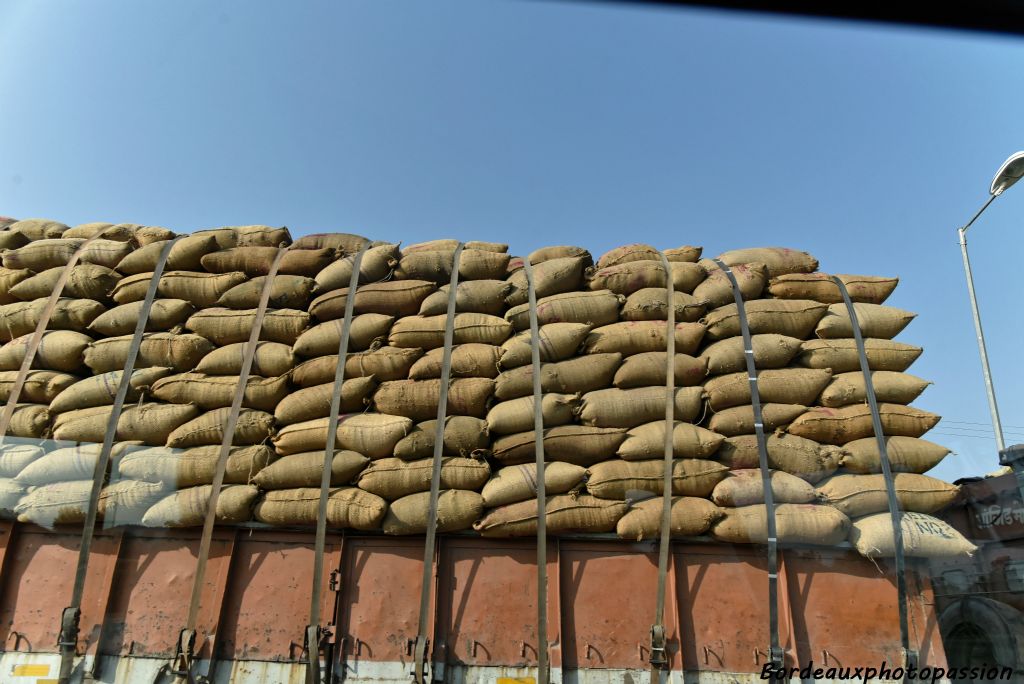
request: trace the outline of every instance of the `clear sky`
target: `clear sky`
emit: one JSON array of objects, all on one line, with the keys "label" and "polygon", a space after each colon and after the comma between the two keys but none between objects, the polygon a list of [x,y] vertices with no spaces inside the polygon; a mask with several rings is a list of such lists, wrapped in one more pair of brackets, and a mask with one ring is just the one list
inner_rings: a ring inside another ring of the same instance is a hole
[{"label": "clear sky", "polygon": [[[935,473],[947,478],[992,471],[997,463],[955,231],[984,201],[992,175],[1007,155],[1024,147],[1023,39],[708,11],[520,0],[309,2],[61,2],[0,0],[0,215],[53,218],[69,224],[100,220],[161,225],[180,231],[244,222],[287,225],[294,233],[339,230],[407,243],[439,237],[508,241],[516,254],[547,244],[581,244],[597,255],[617,244],[640,241],[664,247],[699,243],[710,256],[735,247],[777,245],[807,249],[831,272],[897,275],[904,279],[889,303],[921,314],[899,338],[926,347],[911,372],[934,381],[917,405],[945,416],[930,438],[957,451]],[[972,231],[973,261],[1008,442],[1024,442],[1023,316],[1024,182],[996,201]]]}]

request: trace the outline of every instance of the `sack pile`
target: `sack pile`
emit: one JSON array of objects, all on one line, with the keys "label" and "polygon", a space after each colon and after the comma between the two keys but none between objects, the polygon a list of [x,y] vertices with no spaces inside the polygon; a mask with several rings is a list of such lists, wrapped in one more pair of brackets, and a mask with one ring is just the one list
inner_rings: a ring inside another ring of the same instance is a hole
[{"label": "sack pile", "polygon": [[[291,245],[274,280],[217,504],[218,522],[314,525],[346,302],[354,297],[328,510],[329,526],[410,535],[426,531],[449,290],[456,240],[440,240],[404,247],[347,234],[307,235],[293,242],[286,229],[246,226],[195,232],[174,244],[146,327],[99,509],[105,525],[200,526],[206,514],[225,425],[264,284],[280,245]],[[679,537],[705,535],[733,544],[764,542],[766,517],[750,391],[736,305],[728,276],[696,246],[667,250],[668,274],[656,249],[628,244],[594,260],[582,247],[547,247],[531,253],[541,341],[547,531],[613,533],[630,540],[657,537],[660,529],[665,423],[666,319],[670,305],[676,314],[671,532]],[[67,225],[28,219],[0,229],[0,399],[6,400],[48,296],[82,241],[97,235],[71,270],[0,450],[0,514],[44,525],[81,522],[91,491],[91,478],[141,307],[161,250],[174,235],[165,229],[125,224]],[[892,555],[887,499],[849,317],[836,287],[810,254],[778,247],[723,253],[747,301],[781,542],[830,545],[849,540],[865,555]],[[475,529],[482,536],[532,536],[537,528],[533,377],[525,269],[503,244],[470,242],[460,254],[438,517],[440,532]],[[892,340],[914,315],[882,304],[898,283],[895,278],[841,276],[856,303],[892,460],[910,556],[967,553],[974,547],[932,515],[953,501],[958,489],[926,475],[949,451],[921,438],[940,418],[909,405],[929,384],[905,372],[922,349]],[[348,292],[356,253],[363,247],[356,292]],[[668,302],[667,277],[676,291]]]}]

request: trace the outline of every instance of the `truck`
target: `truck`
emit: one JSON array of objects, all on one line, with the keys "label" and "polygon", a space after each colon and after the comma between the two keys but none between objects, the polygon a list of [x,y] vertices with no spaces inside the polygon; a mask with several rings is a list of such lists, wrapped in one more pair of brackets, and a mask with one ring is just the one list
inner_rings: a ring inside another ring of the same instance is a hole
[{"label": "truck", "polygon": [[[303,637],[312,594],[313,534],[307,529],[278,529],[251,523],[215,529],[202,597],[192,677],[209,682],[304,682],[309,665]],[[113,683],[170,681],[196,562],[199,530],[125,527],[97,531],[86,579],[74,680]],[[429,672],[433,682],[518,684],[537,681],[537,547],[534,539],[483,539],[466,533],[438,536],[429,626]],[[550,682],[634,683],[651,678],[650,630],[655,611],[658,569],[658,541],[629,542],[608,534],[549,537],[547,551]],[[907,664],[900,641],[898,595],[891,561],[866,559],[844,544],[837,547],[782,546],[779,555],[779,641],[785,652],[785,665],[825,682],[881,676]],[[766,555],[762,545],[732,545],[696,538],[673,541],[667,583],[667,666],[659,674],[674,681],[720,683],[765,681],[768,677],[769,611]],[[318,654],[325,681],[408,682],[413,669],[423,565],[423,537],[391,538],[370,534],[330,532],[326,540],[321,613],[331,626]],[[6,520],[0,524],[0,680],[17,684],[57,682],[62,611],[71,596],[81,530],[47,528]],[[947,653],[943,625],[952,603],[937,604],[933,570],[925,561],[907,559],[907,604],[912,648],[918,669],[947,668]]]}]

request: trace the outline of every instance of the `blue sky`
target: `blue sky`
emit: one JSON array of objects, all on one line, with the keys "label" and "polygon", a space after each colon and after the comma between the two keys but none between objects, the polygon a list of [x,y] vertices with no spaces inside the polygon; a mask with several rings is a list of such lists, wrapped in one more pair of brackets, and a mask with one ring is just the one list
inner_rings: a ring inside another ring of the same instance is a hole
[{"label": "blue sky", "polygon": [[[996,459],[955,231],[984,200],[993,172],[1008,154],[1024,147],[1023,95],[1012,75],[1024,73],[1024,39],[716,12],[518,0],[205,3],[68,3],[0,0],[0,215],[51,217],[70,224],[98,220],[139,222],[185,231],[225,224],[286,224],[296,233],[339,229],[406,243],[438,237],[508,241],[517,254],[548,244],[582,244],[597,254],[624,242],[703,245],[709,256],[736,246],[782,245],[807,249],[831,272],[897,275],[904,279],[889,303],[921,314],[899,338],[927,348],[911,372],[936,382],[917,403],[946,417],[930,437],[958,451],[935,472],[946,479],[994,470]],[[970,235],[976,276],[1008,443],[1024,442],[1024,376],[1018,356],[1024,334],[1020,305],[1024,193],[1024,183],[994,203]]]}]

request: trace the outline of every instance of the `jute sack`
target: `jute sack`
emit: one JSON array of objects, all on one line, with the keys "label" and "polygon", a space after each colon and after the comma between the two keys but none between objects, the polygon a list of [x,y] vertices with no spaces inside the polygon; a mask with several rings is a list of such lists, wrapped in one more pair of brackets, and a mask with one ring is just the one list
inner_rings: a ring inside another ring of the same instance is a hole
[{"label": "jute sack", "polygon": [[[627,432],[625,439],[615,453],[624,460],[642,460],[662,458],[664,454],[665,438],[665,421],[663,419],[634,427]],[[673,453],[675,458],[708,458],[715,454],[724,440],[723,436],[701,427],[685,422],[675,422],[673,430]]]},{"label": "jute sack", "polygon": [[359,251],[362,247],[367,245],[371,242],[367,238],[360,235],[347,233],[318,233],[301,236],[292,244],[293,249],[312,249],[329,248],[334,249],[345,255],[352,254]]},{"label": "jute sack", "polygon": [[[555,323],[572,323],[585,324],[593,328],[614,323],[618,320],[619,306],[626,299],[607,290],[592,292],[571,292],[554,295],[540,299],[537,303],[537,318],[540,326]],[[518,331],[529,330],[529,306],[525,304],[510,308],[505,315],[505,319]]]},{"label": "jute sack", "polygon": [[[133,251],[134,246],[127,242],[100,238],[92,241],[85,248],[80,259],[82,263],[99,265],[112,270],[125,256]],[[41,269],[33,269],[38,271]]]},{"label": "jute sack", "polygon": [[[54,483],[37,487],[23,497],[15,509],[19,521],[49,528],[61,524],[80,524],[85,520],[91,493],[92,479]],[[167,491],[159,484],[121,479],[103,488],[98,499],[98,518],[104,521],[104,527],[137,524],[141,521],[146,510]]]},{"label": "jute sack", "polygon": [[[0,306],[0,341],[9,341],[34,332],[49,298],[42,298],[26,302],[19,302]],[[95,300],[59,298],[47,325],[50,330],[65,330],[84,331],[94,319],[105,311],[105,307]]]},{"label": "jute sack", "polygon": [[[364,531],[374,531],[379,529],[387,508],[387,503],[379,497],[354,487],[340,487],[330,490],[327,502],[327,523],[332,529],[349,528]],[[284,489],[265,492],[255,506],[254,515],[257,521],[278,526],[317,525],[320,488],[306,488]]]},{"label": "jute sack", "polygon": [[[338,353],[344,325],[342,318],[315,325],[301,333],[294,342],[293,347],[296,355],[307,358]],[[392,316],[368,313],[355,316],[352,320],[349,341],[349,351],[363,351],[381,343],[386,338],[394,320]]]},{"label": "jute sack", "polygon": [[[528,431],[534,427],[534,398],[532,395],[498,403],[487,413],[487,422],[490,432],[497,435]],[[571,423],[580,400],[576,395],[549,393],[542,396],[541,405],[544,426],[552,427]]]},{"label": "jute sack", "polygon": [[[170,434],[176,429],[196,417],[200,411],[195,405],[171,405],[155,403],[141,403],[124,407],[117,424],[116,435],[117,440],[136,440],[151,446],[160,446],[166,443]],[[54,421],[53,439],[81,442],[102,442],[113,406],[102,406],[71,411],[57,415]]]},{"label": "jute sack", "polygon": [[[809,504],[784,504],[775,507],[776,535],[779,542],[790,544],[804,544],[834,546],[846,540],[850,530],[850,519],[834,507]],[[721,509],[726,515],[711,528],[711,535],[720,542],[762,544],[767,543],[767,515],[765,504],[757,504],[742,507]]]},{"label": "jute sack", "polygon": [[[443,453],[450,456],[477,457],[484,455],[490,447],[490,435],[486,421],[468,416],[446,416],[443,438]],[[434,452],[437,419],[419,423],[394,446],[394,456],[405,461],[432,457]]]},{"label": "jute sack", "polygon": [[[500,316],[507,310],[505,299],[512,290],[513,286],[504,280],[472,280],[458,283],[456,294],[456,312],[478,313]],[[419,310],[411,312],[423,316],[446,315],[449,296],[449,285],[444,285],[422,300]]]},{"label": "jute sack", "polygon": [[[770,279],[769,290],[772,296],[781,299],[808,299],[831,304],[844,302],[839,289],[830,275],[823,273],[802,273],[784,275]],[[843,282],[852,301],[876,304],[882,304],[894,290],[900,279],[874,276],[844,275],[836,276]]]},{"label": "jute sack", "polygon": [[[356,484],[362,489],[378,495],[387,500],[395,500],[405,496],[419,492],[430,492],[433,463],[433,458],[406,461],[396,458],[384,458],[372,462],[359,474]],[[479,490],[489,478],[491,471],[486,461],[471,458],[455,457],[444,457],[441,462],[441,473],[440,488],[446,490]]]},{"label": "jute sack", "polygon": [[[184,449],[174,449],[166,447],[159,447],[130,451],[117,461],[117,469],[121,478],[164,483],[174,489],[212,484],[221,450],[220,444]],[[232,446],[225,462],[224,484],[247,484],[276,458],[274,451],[265,445]]]},{"label": "jute sack", "polygon": [[[811,484],[816,483],[836,471],[846,452],[834,446],[820,444],[811,440],[783,433],[767,435],[766,444],[769,467],[800,477]],[[755,434],[748,434],[725,438],[717,454],[718,460],[733,470],[759,468],[759,454]]]},{"label": "jute sack", "polygon": [[[978,548],[946,522],[926,514],[911,512],[901,513],[900,524],[902,532],[904,556],[923,558],[949,558],[959,556],[972,556]],[[853,521],[849,536],[850,541],[860,554],[869,558],[890,558],[895,557],[894,532],[890,513],[886,512],[872,515]]]},{"label": "jute sack", "polygon": [[[142,517],[141,524],[150,527],[202,527],[208,509],[212,491],[212,485],[202,485],[181,490],[164,497],[150,507]],[[229,485],[222,488],[217,499],[215,521],[220,524],[230,524],[250,521],[252,514],[252,507],[259,493],[254,485]]]},{"label": "jute sack", "polygon": [[[664,418],[666,409],[666,389],[662,387],[646,387],[626,390],[614,388],[589,392],[582,397],[579,413],[580,422],[585,425],[600,427],[619,427],[632,428]],[[675,419],[686,422],[698,422],[704,407],[702,389],[698,387],[683,387],[675,390]]]},{"label": "jute sack", "polygon": [[[89,336],[79,332],[67,330],[54,330],[44,332],[31,367],[75,373],[82,369],[84,352],[92,341]],[[0,370],[15,371],[20,369],[33,334],[27,334],[0,345]]]},{"label": "jute sack", "polygon": [[[761,402],[789,404],[812,405],[832,379],[832,373],[826,369],[813,369],[788,368],[757,371],[758,390]],[[703,385],[711,409],[715,411],[751,403],[751,388],[748,374],[744,371],[715,377],[707,380]]]},{"label": "jute sack", "polygon": [[[601,533],[614,531],[616,524],[629,508],[625,501],[612,501],[584,495],[557,495],[548,497],[545,507],[546,531],[551,534],[578,532],[587,533]],[[502,506],[487,512],[486,516],[474,523],[473,527],[482,537],[510,537],[535,536],[537,532],[537,517],[538,505],[535,499]]]},{"label": "jute sack", "polygon": [[[667,320],[668,310],[668,294],[665,288],[658,287],[654,288],[642,288],[629,295],[622,306],[621,317],[624,321]],[[704,315],[706,306],[704,302],[697,296],[681,292],[673,292],[673,305],[676,322],[696,322]]]},{"label": "jute sack", "polygon": [[[598,462],[606,460],[613,454],[626,437],[626,428],[603,428],[575,425],[564,425],[544,429],[543,443],[547,460],[564,462],[586,467]],[[514,465],[532,462],[535,458],[535,432],[531,430],[497,437],[492,444],[492,454],[497,461],[504,465]]]},{"label": "jute sack", "polygon": [[[839,445],[874,435],[870,408],[866,405],[854,405],[837,409],[814,407],[792,422],[786,429],[790,433],[820,442]],[[878,407],[884,434],[892,436],[920,437],[939,422],[940,416],[926,411],[902,405],[882,403]]]},{"label": "jute sack", "polygon": [[[306,421],[330,415],[332,398],[335,386],[333,382],[289,392],[282,397],[273,409],[275,418],[278,424],[283,425]],[[345,413],[354,413],[364,410],[377,386],[375,379],[370,376],[345,380],[342,386],[340,396],[340,412]]]},{"label": "jute sack", "polygon": [[613,248],[599,257],[596,263],[597,268],[601,269],[612,266],[637,261],[660,261],[660,251],[650,245],[639,243],[634,243]]},{"label": "jute sack", "polygon": [[[859,357],[855,340],[851,339],[830,339],[828,340],[810,340],[802,343],[796,362],[801,366],[813,368],[829,368],[835,373],[860,371]],[[903,372],[924,352],[921,347],[888,340],[864,339],[865,352],[871,370]]]},{"label": "jute sack", "polygon": [[[39,457],[24,467],[14,478],[22,487],[39,486],[64,481],[92,479],[98,458],[101,452],[102,444],[84,444],[76,446],[56,449]],[[115,460],[129,449],[129,443],[113,443],[110,459]]]},{"label": "jute sack", "polygon": [[[262,490],[288,489],[306,487],[320,487],[324,465],[324,451],[314,451],[291,455],[278,459],[261,470],[250,480]],[[331,461],[331,472],[330,485],[339,486],[352,484],[358,475],[370,461],[365,456],[349,450],[337,450]]]},{"label": "jute sack", "polygon": [[[589,469],[590,474],[586,485],[588,493],[600,498],[624,500],[630,498],[634,490],[661,494],[664,475],[664,464],[661,459],[641,461],[628,461],[613,459],[592,465]],[[679,459],[672,462],[672,493],[676,495],[708,497],[719,482],[728,475],[727,467],[716,462],[700,459]]]},{"label": "jute sack", "polygon": [[[898,404],[910,404],[932,383],[912,375],[888,371],[875,371],[871,373],[872,383],[877,401]],[[863,373],[859,371],[837,374],[821,393],[820,402],[823,406],[834,408],[866,402],[866,387]]]},{"label": "jute sack", "polygon": [[[388,278],[398,263],[398,245],[392,244],[385,244],[369,248],[364,253],[360,263],[359,276],[359,284],[365,284],[378,282]],[[314,277],[321,290],[326,291],[347,288],[350,283],[355,254],[348,254],[344,258],[336,260],[328,265]]]},{"label": "jute sack", "polygon": [[[391,329],[388,339],[391,346],[400,347],[416,347],[428,350],[444,346],[444,333],[447,317],[441,316],[411,316],[399,319]],[[501,345],[512,333],[512,328],[507,322],[498,317],[485,314],[467,313],[455,314],[454,327],[454,344],[478,343],[494,345]]]},{"label": "jute sack", "polygon": [[28,465],[43,455],[44,451],[41,446],[29,444],[6,444],[0,446],[0,478],[14,478]]},{"label": "jute sack", "polygon": [[[696,300],[701,301],[710,309],[716,308],[735,303],[735,293],[731,281],[725,271],[717,267],[708,271],[707,278],[694,289],[693,295]],[[737,282],[742,296],[744,300],[753,300],[761,296],[768,281],[767,267],[763,263],[756,262],[736,265],[730,269]]]},{"label": "jute sack", "polygon": [[[181,425],[170,433],[165,444],[169,447],[184,448],[211,445],[219,445],[223,442],[225,424],[230,413],[230,408],[220,408],[205,413]],[[254,445],[262,443],[274,433],[274,419],[271,414],[258,410],[243,408],[240,412],[232,440],[233,445]]]},{"label": "jute sack", "polygon": [[[27,244],[31,241],[24,234],[12,232],[9,230],[0,230],[0,250],[14,250]],[[28,271],[28,269],[5,269],[8,270],[21,270]]]},{"label": "jute sack", "polygon": [[[670,517],[670,537],[695,537],[705,534],[711,526],[725,514],[716,505],[706,499],[695,497],[672,497]],[[663,503],[660,498],[652,498],[633,505],[629,510],[617,523],[616,532],[620,538],[637,541],[660,538]]]},{"label": "jute sack", "polygon": [[33,276],[33,272],[27,269],[10,269],[0,267],[0,304],[9,304],[20,300],[10,294],[11,289],[23,281]]},{"label": "jute sack", "polygon": [[[136,360],[135,368],[142,368],[156,366],[167,367],[180,372],[194,369],[201,358],[214,349],[213,343],[200,335],[164,333],[145,333]],[[85,364],[96,374],[119,370],[123,370],[132,340],[132,334],[116,337],[100,339],[90,344],[83,354]]]},{"label": "jute sack", "polygon": [[25,493],[25,489],[13,480],[5,477],[0,477],[0,519],[9,519],[16,518],[15,508]]},{"label": "jute sack", "polygon": [[[797,338],[772,333],[752,335],[751,344],[756,368],[760,370],[780,368],[787,366],[800,352],[802,341]],[[700,356],[707,361],[708,375],[718,375],[746,371],[745,349],[742,337],[731,337],[710,344],[703,349]],[[825,368],[829,367],[815,365],[814,368]]]},{"label": "jute sack", "polygon": [[[667,351],[653,351],[632,355],[626,358],[615,373],[612,382],[616,388],[626,389],[656,385],[665,385],[666,373]],[[674,383],[679,387],[700,385],[707,375],[707,359],[677,352],[674,357]]]},{"label": "jute sack", "polygon": [[[421,304],[436,288],[435,284],[427,281],[406,280],[404,281],[388,281],[363,285],[357,289],[353,306],[354,314],[373,313],[402,317],[418,314]],[[309,311],[319,322],[344,318],[349,292],[348,286],[321,294],[315,298],[309,306]]]},{"label": "jute sack", "polygon": [[[402,250],[404,254],[409,254],[421,252],[430,252],[445,251],[452,252],[459,246],[460,240],[448,238],[449,239],[437,239],[413,244],[409,245]],[[469,241],[464,243],[465,249],[486,251],[498,253],[506,253],[508,250],[508,245],[504,243],[500,243],[483,241]]]},{"label": "jute sack", "polygon": [[[715,413],[711,417],[707,426],[714,432],[730,437],[755,433],[753,406],[747,405],[728,408]],[[762,412],[762,420],[765,432],[770,432],[788,425],[797,419],[807,411],[806,406],[789,404],[766,403],[761,406]]]},{"label": "jute sack", "polygon": [[[381,413],[396,415],[403,415],[418,422],[437,416],[441,385],[441,380],[399,380],[381,383],[374,394],[373,401],[375,408]],[[450,381],[447,399],[447,412],[453,415],[466,415],[482,418],[486,416],[494,390],[494,381],[486,378],[458,378]]]},{"label": "jute sack", "polygon": [[133,228],[133,238],[142,248],[155,242],[159,242],[173,239],[176,235],[174,232],[162,227],[154,226],[144,226],[136,224],[126,224]]},{"label": "jute sack", "polygon": [[[157,291],[158,295],[165,298],[182,299],[188,301],[197,308],[205,308],[213,305],[224,292],[245,281],[246,277],[243,273],[211,274],[189,271],[165,271],[158,284]],[[126,304],[131,302],[144,300],[153,276],[152,271],[128,276],[119,281],[111,293],[111,298],[119,304]]]},{"label": "jute sack", "polygon": [[79,224],[64,231],[61,237],[68,238],[82,238],[87,239],[101,234],[108,229],[113,228],[114,224],[103,222],[90,222],[92,223]]},{"label": "jute sack", "polygon": [[[211,235],[192,235],[181,238],[171,248],[165,268],[167,270],[202,271],[201,258],[207,254],[218,249],[217,243]],[[167,240],[159,240],[148,244],[127,254],[116,266],[116,270],[125,275],[133,275],[153,272],[158,262],[160,255],[166,244]]]},{"label": "jute sack", "polygon": [[[563,361],[571,357],[579,350],[590,331],[590,326],[583,323],[550,323],[539,327],[538,332],[541,362]],[[500,369],[507,370],[532,363],[532,335],[529,329],[515,334],[501,345],[501,353],[498,365]]]},{"label": "jute sack", "polygon": [[[924,473],[939,464],[951,450],[926,440],[900,436],[885,437],[886,449],[892,472]],[[844,453],[840,465],[847,471],[860,474],[881,473],[881,465],[877,439],[873,436],[846,443],[843,447]]]},{"label": "jute sack", "polygon": [[25,236],[30,241],[59,238],[70,227],[65,224],[47,219],[36,218],[32,219],[24,219],[11,223],[4,232],[9,232],[13,234]]},{"label": "jute sack", "polygon": [[[287,375],[295,366],[295,356],[291,346],[276,342],[261,341],[257,343],[250,371],[254,375],[267,378]],[[216,348],[200,360],[195,369],[197,372],[212,375],[227,375],[236,376],[240,374],[247,341]]]},{"label": "jute sack", "polygon": [[[547,260],[533,267],[533,280],[537,299],[577,290],[582,286],[584,271],[588,265],[584,257],[561,257]],[[516,272],[509,277],[508,282],[512,290],[507,293],[506,302],[510,307],[528,303],[528,284],[525,269]]]},{"label": "jute sack", "polygon": [[[115,287],[121,276],[110,268],[93,264],[79,264],[73,267],[62,291],[62,295],[67,297],[100,300],[106,299],[109,292]],[[23,280],[9,290],[10,295],[22,301],[28,301],[39,298],[48,297],[54,290],[66,267],[55,267]]]},{"label": "jute sack", "polygon": [[[50,412],[55,414],[92,407],[113,405],[123,374],[123,369],[86,378],[75,382],[62,391],[50,401]],[[131,373],[126,401],[135,403],[143,394],[148,392],[151,384],[173,372],[169,368],[153,367],[136,370]]]},{"label": "jute sack", "polygon": [[[441,491],[438,498],[437,519],[437,533],[453,532],[470,529],[483,512],[483,498],[476,492],[450,489]],[[390,535],[401,535],[422,534],[426,532],[428,523],[430,492],[420,492],[403,497],[391,503],[382,523],[384,533]]]},{"label": "jute sack", "polygon": [[[338,447],[355,451],[373,459],[391,457],[399,440],[411,431],[414,422],[405,417],[372,413],[341,415],[336,440]],[[327,443],[328,417],[285,426],[274,438],[274,445],[280,455],[286,455],[324,449]]]},{"label": "jute sack", "polygon": [[[880,474],[844,474],[833,476],[818,486],[817,491],[821,500],[853,518],[889,510],[885,477]],[[958,498],[960,489],[956,486],[925,475],[908,473],[898,473],[893,476],[894,487],[901,510],[922,513],[934,513],[947,507]]]},{"label": "jute sack", "polygon": [[[156,381],[151,388],[152,395],[156,398],[172,404],[192,404],[202,409],[207,410],[231,406],[238,388],[240,378],[236,376],[209,376],[202,373],[183,373],[162,378]],[[242,402],[243,407],[267,411],[271,411],[289,394],[287,375],[274,378],[263,378],[256,376],[251,376],[247,379]]]},{"label": "jute sack", "polygon": [[[585,340],[583,351],[588,354],[617,352],[626,357],[636,354],[654,351],[665,351],[667,343],[667,330],[666,323],[662,321],[628,321],[594,328]],[[676,353],[695,354],[703,338],[705,330],[703,324],[683,322],[675,325]]]},{"label": "jute sack", "polygon": [[[855,303],[854,307],[863,337],[890,339],[896,336],[916,317],[914,313],[893,307],[883,305],[863,303]],[[817,324],[815,332],[819,338],[853,338],[851,321],[845,304],[833,304],[828,307],[828,312]]]},{"label": "jute sack", "polygon": [[[712,500],[720,506],[737,507],[764,503],[764,485],[761,471],[757,469],[731,470],[726,478],[717,484],[711,495]],[[816,501],[816,492],[814,487],[803,479],[782,471],[775,470],[770,473],[771,490],[776,504],[787,503],[804,504]]]},{"label": "jute sack", "polygon": [[[591,274],[588,284],[590,290],[609,290],[617,294],[629,295],[641,289],[666,287],[665,270],[660,260],[645,260],[625,263],[597,269]],[[700,264],[689,262],[670,262],[674,290],[690,293],[705,279],[707,272]]]},{"label": "jute sack", "polygon": [[[502,467],[484,485],[481,493],[485,507],[491,508],[536,498],[538,479],[536,463],[528,463],[519,465]],[[588,472],[583,467],[563,462],[546,463],[544,469],[544,482],[546,493],[550,495],[564,494],[582,484]]]},{"label": "jute sack", "polygon": [[277,247],[291,242],[291,237],[287,228],[279,228],[263,225],[244,225],[215,228],[195,232],[193,235],[210,236],[215,239],[220,250],[249,246]]},{"label": "jute sack", "polygon": [[[373,376],[380,382],[407,378],[411,367],[424,352],[420,349],[414,348],[404,349],[385,346],[374,350],[349,354],[345,364],[345,378]],[[318,357],[305,361],[297,366],[292,373],[292,382],[302,388],[334,381],[338,358],[336,354]]]},{"label": "jute sack", "polygon": [[41,438],[47,433],[50,420],[50,415],[45,405],[17,403],[6,432],[7,436],[36,439]]},{"label": "jute sack", "polygon": [[[498,374],[498,360],[500,356],[501,348],[490,344],[468,343],[453,346],[451,356],[451,378],[466,377],[495,378]],[[435,348],[427,352],[414,363],[409,370],[409,378],[415,380],[439,379],[442,374],[444,348]]]},{"label": "jute sack", "polygon": [[531,264],[539,264],[554,259],[575,257],[582,258],[586,266],[592,265],[593,261],[591,253],[583,247],[562,245],[560,246],[551,246],[539,248],[530,253],[527,258]]},{"label": "jute sack", "polygon": [[[88,330],[107,337],[133,334],[142,312],[144,301],[138,301],[113,307],[100,315],[88,326]],[[195,312],[195,308],[188,301],[177,299],[155,299],[146,320],[145,330],[149,332],[164,332],[184,324],[189,317]]]},{"label": "jute sack", "polygon": [[[808,337],[827,310],[827,305],[809,300],[754,300],[745,303],[745,310],[751,335],[773,333],[803,339]],[[711,340],[718,340],[739,336],[741,332],[736,304],[729,304],[711,311],[702,321],[707,327],[706,335]]]},{"label": "jute sack", "polygon": [[[28,269],[38,273],[51,268],[63,266],[69,262],[73,254],[86,240],[79,238],[37,239],[22,247],[5,251],[2,256],[3,267],[13,269]],[[90,259],[86,259],[87,254],[83,253],[79,259],[80,263],[97,263]]]},{"label": "jute sack", "polygon": [[[279,274],[273,280],[268,302],[269,307],[277,309],[292,309],[305,310],[316,286],[315,282],[311,278],[295,275],[283,275]],[[267,276],[259,276],[231,288],[216,301],[216,306],[232,309],[254,309],[258,307],[266,281]]]},{"label": "jute sack", "polygon": [[[411,279],[426,280],[440,284],[450,282],[454,252],[450,250],[417,251],[410,253],[406,249],[395,272],[396,279]],[[479,280],[502,279],[507,272],[510,254],[482,250],[464,249],[460,255],[459,266],[459,280]]]},{"label": "jute sack", "polygon": [[[622,361],[622,355],[614,352],[604,354],[594,354],[553,363],[542,363],[540,374],[542,392],[567,393],[571,394],[588,392],[609,386]],[[533,365],[526,365],[502,372],[496,379],[495,388],[495,398],[500,401],[508,400],[533,394]]]},{"label": "jute sack", "polygon": [[[19,399],[27,403],[49,404],[53,398],[78,381],[77,377],[62,372],[46,370],[29,371],[20,392]],[[5,402],[9,399],[19,372],[15,371],[0,371],[0,400]]]},{"label": "jute sack", "polygon": [[[225,249],[209,253],[201,258],[201,263],[204,270],[211,273],[244,272],[248,277],[266,276],[269,272],[273,262],[277,256],[279,248],[275,246],[246,246]],[[334,260],[336,251],[326,248],[319,249],[292,249],[286,252],[280,262],[278,271],[281,275],[314,276]]]},{"label": "jute sack", "polygon": [[[257,309],[237,310],[214,307],[196,312],[186,322],[187,328],[220,346],[247,341],[256,322]],[[291,309],[267,310],[263,319],[259,335],[260,340],[297,346],[300,335],[309,326],[310,318],[307,312]]]},{"label": "jute sack", "polygon": [[751,248],[732,250],[723,253],[717,258],[730,267],[742,264],[756,262],[763,263],[767,266],[770,277],[775,277],[791,273],[810,273],[816,271],[818,267],[818,260],[807,252],[779,247],[765,247],[763,248]]}]

